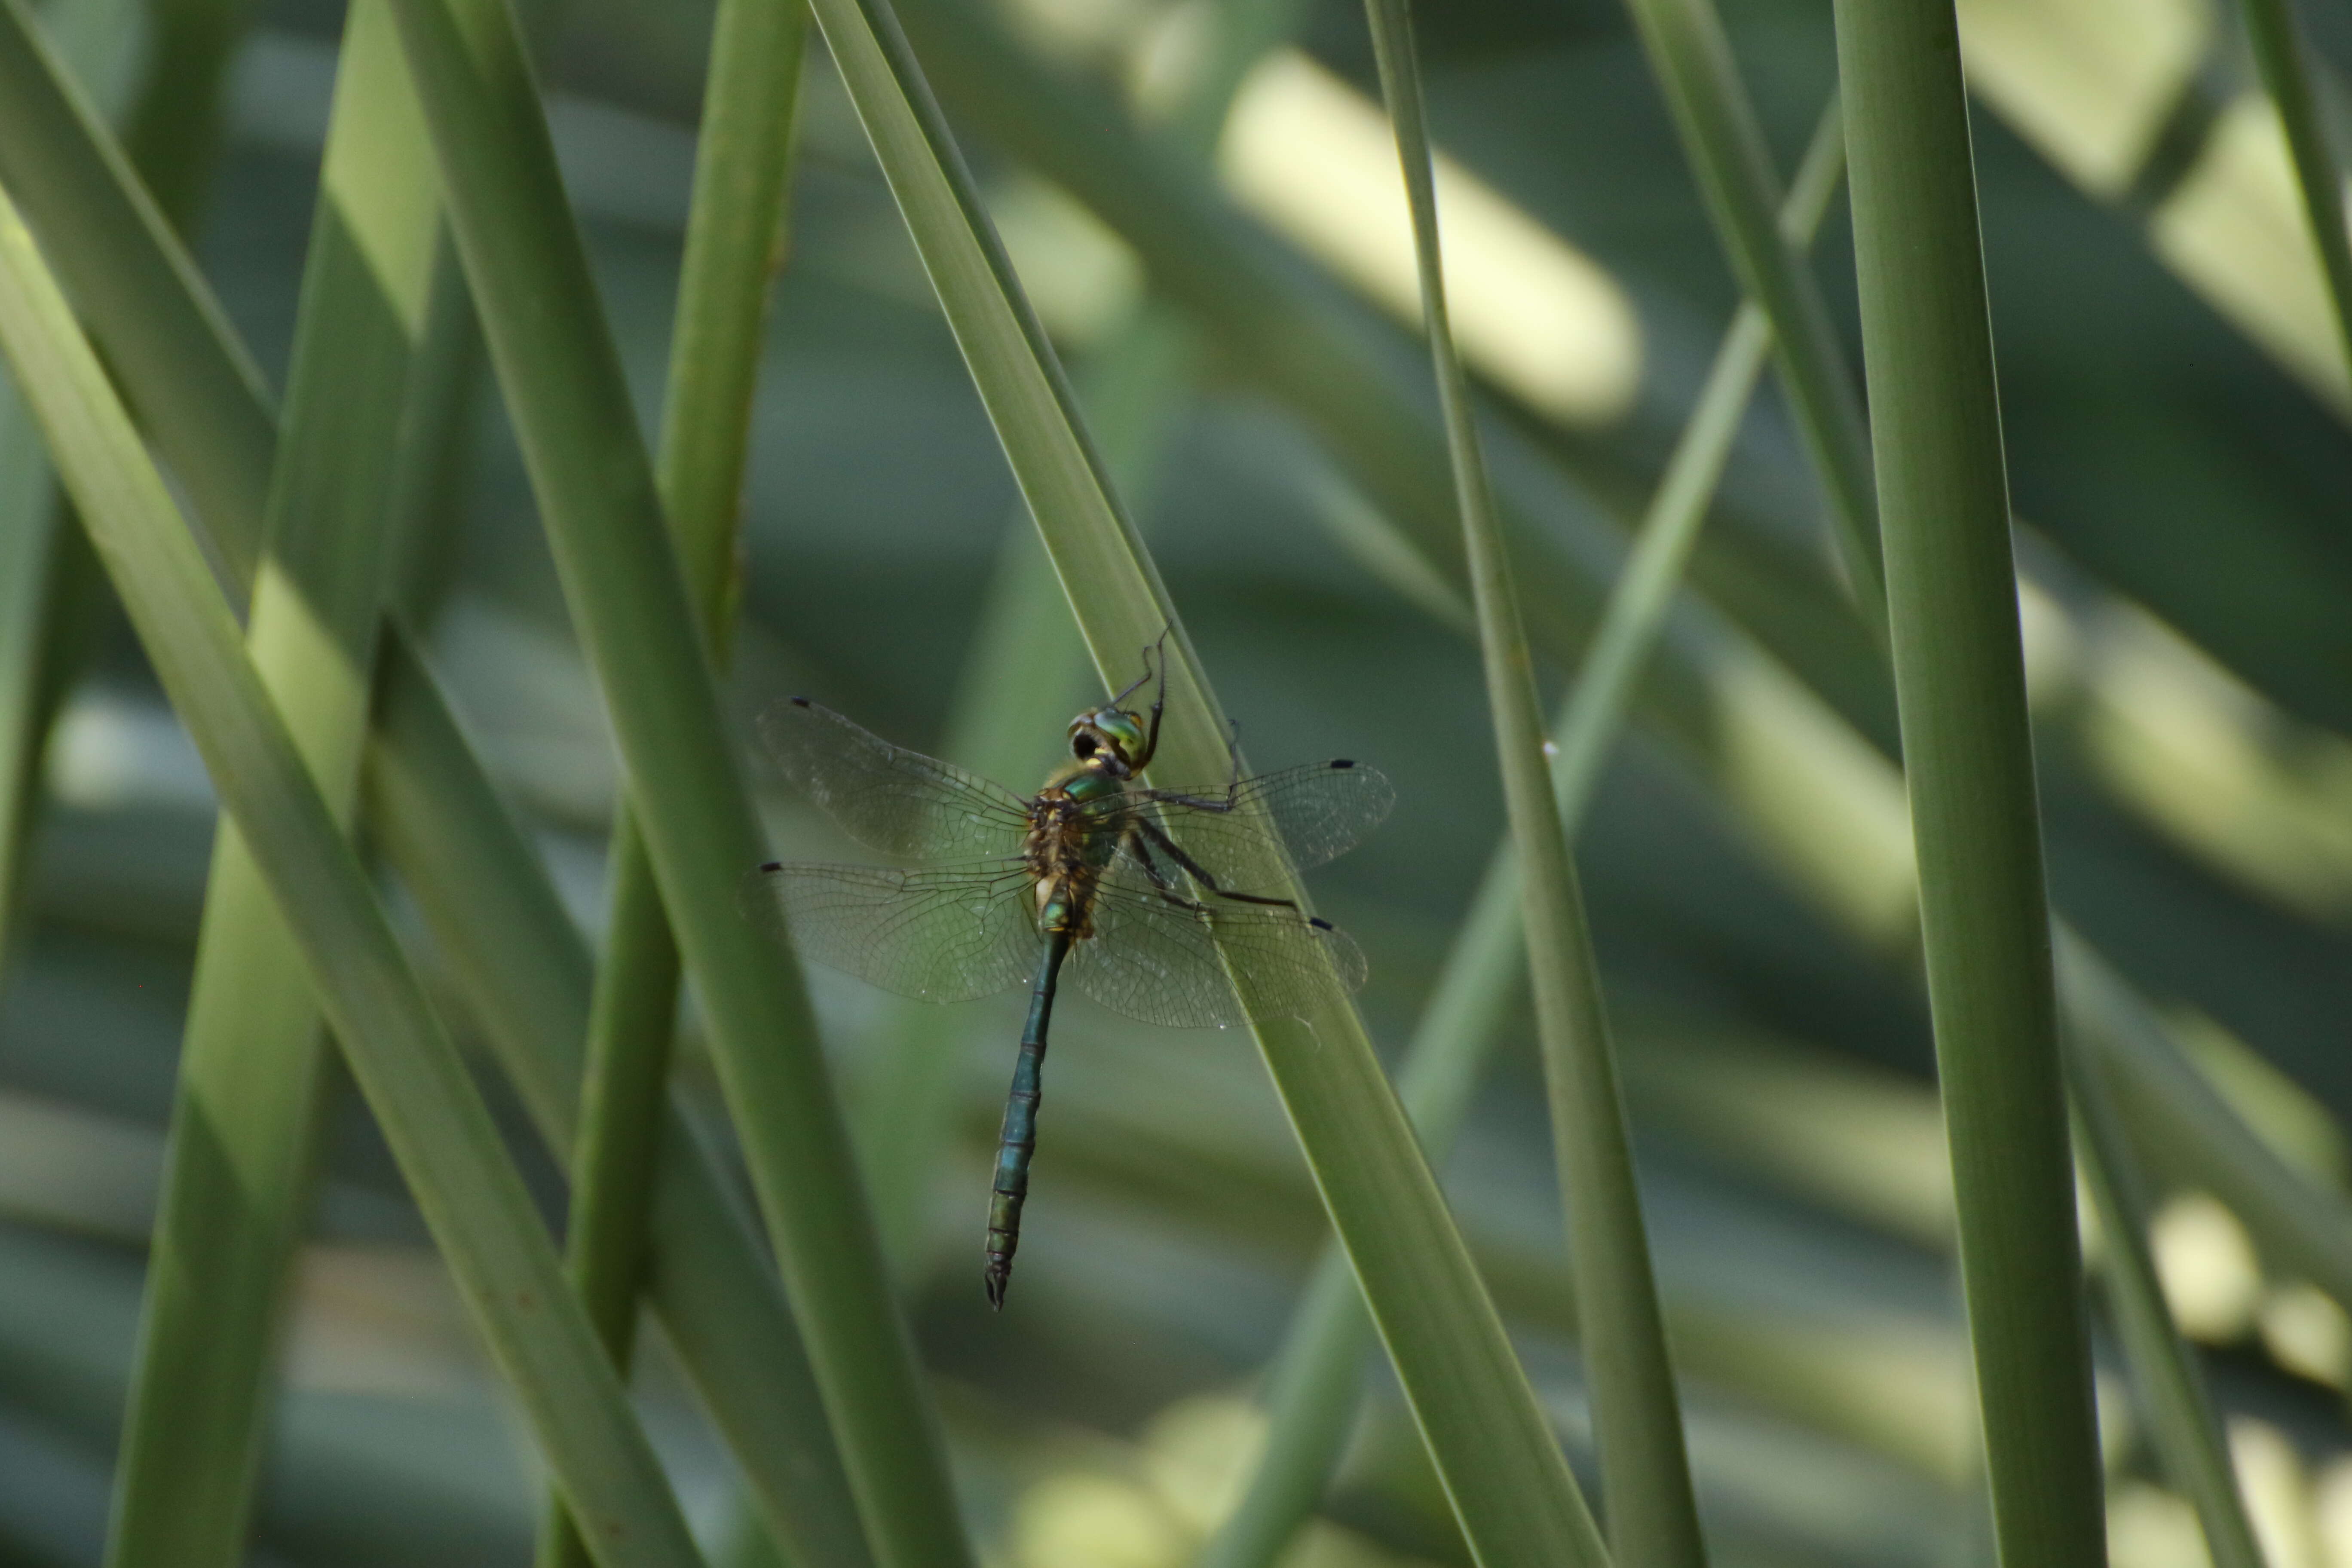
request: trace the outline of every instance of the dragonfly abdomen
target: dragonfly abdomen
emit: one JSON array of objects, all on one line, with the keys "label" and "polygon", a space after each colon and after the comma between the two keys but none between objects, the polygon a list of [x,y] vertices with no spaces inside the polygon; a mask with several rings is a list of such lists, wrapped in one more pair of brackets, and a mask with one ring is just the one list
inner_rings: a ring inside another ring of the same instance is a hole
[{"label": "dragonfly abdomen", "polygon": [[1017,1247],[1030,1167],[1036,1141],[1036,1113],[1042,1096],[1042,1064],[1046,1047],[1048,1024],[1059,973],[1073,938],[1066,929],[1050,930],[1039,965],[1004,1115],[989,1209],[984,1284],[991,1305],[1001,1310]]}]

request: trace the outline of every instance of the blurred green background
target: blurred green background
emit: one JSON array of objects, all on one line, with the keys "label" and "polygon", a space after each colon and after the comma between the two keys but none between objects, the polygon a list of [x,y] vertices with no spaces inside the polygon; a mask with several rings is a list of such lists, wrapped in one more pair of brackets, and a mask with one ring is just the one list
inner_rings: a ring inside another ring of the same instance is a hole
[{"label": "blurred green background", "polygon": [[[2352,1110],[2352,405],[2273,124],[2233,14],[2198,0],[1967,0],[1962,5],[2054,902],[2157,1006],[2253,1129],[2314,1183],[2333,1191],[2347,1176],[2342,1117]],[[1579,845],[1634,1121],[1696,1472],[1718,1563],[1959,1565],[1985,1558],[1946,1170],[1887,689],[1835,583],[1821,500],[1793,425],[1768,383],[1743,428],[1695,573],[1715,609],[1685,607],[1684,631],[1719,649],[1702,741],[1650,705],[1616,749]],[[1000,1318],[976,1288],[985,1163],[1017,1024],[1016,998],[922,1016],[849,980],[811,977],[929,1367],[967,1501],[991,1560],[1021,1568],[1153,1568],[1187,1561],[1245,1477],[1260,1426],[1251,1400],[1324,1218],[1251,1043],[1237,1033],[1154,1031],[1071,999],[1061,1016],[1019,1289]],[[215,807],[202,768],[116,614],[100,611],[42,762],[23,910],[0,972],[0,1563],[98,1562]],[[903,744],[943,750],[957,721],[995,711],[1044,715],[1032,734],[989,738],[1025,791],[1091,695],[1071,648],[1067,689],[974,691],[970,651],[1034,545],[989,426],[908,239],[821,45],[811,47],[792,226],[769,328],[745,502],[744,622],[728,695],[750,735],[767,701],[804,691]],[[1382,549],[1381,489],[1319,443],[1295,392],[1265,371],[1280,342],[1203,329],[1180,305],[1143,402],[1088,405],[1127,433],[1128,496],[1252,760],[1260,767],[1344,752],[1393,777],[1400,805],[1371,843],[1314,879],[1372,961],[1365,1008],[1384,1052],[1401,1048],[1502,824],[1475,648],[1448,591]],[[1738,294],[1623,11],[1601,0],[1462,0],[1421,16],[1464,340],[1492,399],[1504,479],[1572,556],[1606,564],[1622,548]],[[341,1092],[315,1221],[303,1252],[257,1555],[272,1563],[499,1563],[528,1554],[539,1500],[528,1436],[503,1403],[366,1115]],[[601,920],[604,837],[618,769],[494,389],[477,360],[402,589],[472,733],[587,928]],[[1085,188],[1085,143],[1157,125],[1225,10],[1204,0],[931,0],[928,13],[983,8],[1030,68],[1076,83],[1095,116],[1042,132],[1034,93],[968,58],[928,60],[995,218],[1082,391],[1168,258],[1138,258]],[[190,229],[205,272],[273,378],[282,372],[295,313],[341,8],[326,1],[50,0],[44,17],[100,103],[135,114],[191,19],[225,43],[217,142],[189,138]],[[2140,1150],[2166,1194],[2153,1232],[2175,1315],[2203,1350],[2242,1482],[2278,1568],[2352,1568],[2352,1326],[2154,1141]],[[1417,390],[1408,243],[1361,16],[1353,5],[1308,0],[1244,82],[1210,169],[1281,278]],[[551,124],[642,412],[658,408],[709,26],[709,7],[592,0],[535,7]],[[1542,1097],[1523,1005],[1444,1175],[1461,1222],[1574,1456],[1586,1435]],[[1297,1561],[1325,1564],[1463,1561],[1462,1546],[1383,1369],[1339,1480]],[[1834,78],[1829,7],[1820,0],[1727,0],[1724,18],[1784,174],[1794,166]],[[2099,1328],[2113,1559],[2188,1565],[2203,1560],[2189,1505],[2165,1489]],[[636,1383],[697,1528],[728,1555],[758,1556],[722,1451],[656,1341]],[[1816,247],[1817,270],[1851,353],[1852,255],[1841,209]],[[53,503],[22,449],[0,450],[0,530]],[[820,823],[761,776],[777,852],[831,852]],[[481,1074],[552,1215],[562,1187],[494,1070]],[[2311,10],[2320,55],[2352,64],[2352,20]]]}]

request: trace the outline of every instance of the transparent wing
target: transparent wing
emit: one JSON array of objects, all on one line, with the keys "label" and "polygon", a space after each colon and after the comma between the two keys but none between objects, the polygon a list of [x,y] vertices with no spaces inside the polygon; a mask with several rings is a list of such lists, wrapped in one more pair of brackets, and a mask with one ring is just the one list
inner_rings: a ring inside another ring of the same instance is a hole
[{"label": "transparent wing", "polygon": [[836,824],[858,841],[886,855],[910,860],[963,860],[1017,855],[1029,823],[1024,803],[1002,787],[950,764],[891,744],[842,716],[805,699],[793,698],[776,705],[760,719],[760,731],[787,779],[825,810]]},{"label": "transparent wing", "polygon": [[1168,901],[1135,861],[1116,861],[1097,890],[1090,937],[1076,945],[1065,971],[1083,991],[1115,1012],[1144,1023],[1183,1027],[1240,1026],[1247,1016],[1219,955],[1219,942],[1267,1005],[1297,1016],[1306,1014],[1334,970],[1349,991],[1361,986],[1367,968],[1360,952],[1346,934],[1287,908],[1238,904],[1209,899],[1195,910]]},{"label": "transparent wing", "polygon": [[791,862],[761,868],[745,880],[746,912],[806,956],[898,994],[930,1002],[961,1001],[995,994],[1032,976],[1040,946],[1029,900],[1030,874],[1018,860],[993,859],[956,865],[910,868]]},{"label": "transparent wing", "polygon": [[1324,864],[1352,847],[1387,816],[1394,801],[1393,786],[1379,770],[1344,759],[1302,765],[1241,780],[1228,791],[1227,785],[1132,790],[1125,803],[1106,802],[1101,809],[1117,809],[1123,804],[1150,816],[1185,852],[1223,886],[1245,889],[1265,880],[1252,869],[1265,862],[1269,845],[1266,825],[1270,822],[1295,868],[1303,869]]}]

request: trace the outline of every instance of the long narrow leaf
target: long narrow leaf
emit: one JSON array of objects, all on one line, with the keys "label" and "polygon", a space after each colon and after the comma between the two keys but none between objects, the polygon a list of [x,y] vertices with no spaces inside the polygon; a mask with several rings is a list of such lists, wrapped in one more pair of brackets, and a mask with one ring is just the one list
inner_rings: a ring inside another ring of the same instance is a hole
[{"label": "long narrow leaf", "polygon": [[2150,1427],[2152,1440],[2174,1484],[2193,1501],[2214,1568],[2263,1568],[2263,1561],[2240,1494],[2228,1449],[2194,1356],[2173,1321],[2150,1250],[2147,1232],[2148,1206],[2108,1079],[2109,1067],[2095,1051],[2068,1050],[2068,1079],[2076,1110],[2077,1153],[2099,1221],[2102,1248],[2099,1261],[2106,1299]]},{"label": "long narrow leaf", "polygon": [[[801,8],[757,0],[724,0],[716,19],[677,312],[658,476],[698,616],[718,658],[728,646],[742,479],[769,285],[779,259],[806,19]],[[630,1366],[639,1289],[645,1271],[682,966],[633,808],[625,805],[612,835],[607,948],[593,1003],[567,1246],[567,1269],[617,1367]],[[538,1558],[546,1568],[585,1564],[587,1552],[560,1498],[551,1498]]]},{"label": "long narrow leaf", "polygon": [[[367,817],[379,845],[415,900],[464,998],[547,1148],[562,1152],[578,1144],[593,960],[524,834],[509,814],[429,672],[395,626],[384,639],[377,716],[366,768]],[[678,1097],[672,1093],[653,1197],[650,1295],[690,1378],[728,1441],[770,1534],[793,1563],[856,1568],[867,1560],[864,1536],[799,1334],[723,1168]]]},{"label": "long narrow leaf", "polygon": [[1883,636],[1885,587],[1871,462],[1863,414],[1825,306],[1799,246],[1790,243],[1774,219],[1779,199],[1767,147],[1712,0],[1629,0],[1647,56],[1666,98],[1723,248],[1732,263],[1747,300],[1760,307],[1773,329],[1772,344],[1779,370],[1828,500],[1841,557],[1864,622]]},{"label": "long narrow leaf", "polygon": [[[385,836],[404,875],[427,906],[455,912],[446,944],[461,964],[525,936],[511,965],[482,965],[473,1000],[485,1014],[543,1140],[562,1152],[574,1144],[590,966],[540,866],[500,817],[478,763],[418,659],[414,639],[394,625],[383,642],[385,709],[369,761],[372,796],[414,806],[404,821],[423,830]],[[695,1383],[735,1450],[771,1530],[811,1563],[858,1563],[862,1549],[796,1331],[702,1143],[674,1120],[663,1166],[653,1291]],[[171,384],[179,375],[244,405],[210,423],[151,414],[151,437],[184,475],[216,459],[247,467],[194,497],[232,594],[244,595],[256,570],[261,515],[202,510],[266,494],[276,437],[275,419],[218,305],[98,121],[74,111],[71,91],[51,80],[35,96],[5,106],[32,114],[36,147],[53,146],[68,165],[127,188],[93,198],[126,216],[114,227],[80,223],[68,182],[40,183],[68,271],[86,276],[118,261],[101,244],[145,253],[123,259],[155,289],[112,289],[94,298],[92,328],[115,370],[152,410],[178,410],[205,401]],[[257,429],[263,438],[221,449],[213,441],[220,428]],[[53,73],[54,58],[28,53],[24,68]],[[20,35],[0,26],[0,58]],[[457,838],[465,854],[439,854],[445,838]]]},{"label": "long narrow leaf", "polygon": [[[1254,1028],[1328,1210],[1352,1261],[1458,1518],[1482,1563],[1559,1563],[1599,1552],[1590,1518],[1522,1373],[1352,1007],[1336,989],[1303,1020],[1253,1008]],[[1127,673],[1139,647],[1171,628],[1167,684],[1170,705],[1159,763],[1170,776],[1219,777],[1226,754],[1224,726],[1149,557],[1107,486],[1099,460],[1076,420],[1067,386],[978,202],[972,184],[889,7],[879,0],[820,0],[815,12],[1021,486],[1105,679]],[[1256,868],[1271,889],[1288,880],[1280,867]]]},{"label": "long narrow leaf", "polygon": [[[173,470],[216,531],[219,549],[249,563],[257,553],[277,432],[261,395],[259,374],[235,342],[225,319],[184,254],[158,247],[150,237],[164,226],[155,204],[47,47],[21,0],[0,0],[0,177],[37,224],[47,247],[76,262],[63,268],[75,304],[131,393],[128,399],[143,424],[188,433],[168,450]],[[117,333],[110,324],[138,320],[150,330]]]},{"label": "long narrow leaf", "polygon": [[1412,211],[1424,318],[1452,460],[1509,826],[1523,880],[1522,917],[1559,1182],[1568,1214],[1586,1378],[1591,1393],[1611,1552],[1622,1563],[1696,1568],[1706,1558],[1614,1055],[1579,880],[1554,796],[1533,664],[1496,518],[1469,384],[1453,339],[1440,245],[1436,198],[1416,49],[1407,0],[1367,0],[1375,49]]},{"label": "long narrow leaf", "polygon": [[553,1250],[464,1067],[400,952],[381,908],[246,656],[236,624],[14,206],[0,199],[0,339],[39,418],[62,476],[173,700],[299,937],[331,1020],[458,1285],[570,1496],[593,1515],[601,1563],[692,1564],[697,1554],[656,1460],[561,1274]]},{"label": "long narrow leaf", "polygon": [[512,17],[499,0],[395,0],[403,37],[426,110],[459,245],[570,604],[608,703],[666,908],[695,979],[736,1127],[877,1558],[887,1563],[953,1563],[968,1557],[935,1420],[917,1378],[911,1341],[895,1306],[798,975],[736,905],[740,879],[763,858],[646,458]]},{"label": "long narrow leaf", "polygon": [[[1552,726],[1554,805],[1571,844],[1613,743],[1765,363],[1770,327],[1752,300],[1737,312],[1609,600],[1593,647]],[[1239,1504],[1200,1554],[1201,1568],[1265,1568],[1280,1555],[1319,1500],[1341,1455],[1358,1401],[1360,1363],[1370,1346],[1370,1326],[1339,1252],[1328,1249],[1297,1304],[1262,1398],[1269,1422],[1265,1451]],[[1518,859],[1507,834],[1496,851],[1451,945],[1398,1072],[1399,1094],[1432,1161],[1442,1163],[1460,1131],[1521,977],[1526,955]],[[1825,111],[1792,184],[1780,220],[1799,245],[1809,244],[1838,185],[1844,161],[1842,130],[1834,102]]]},{"label": "long narrow leaf", "polygon": [[[269,1364],[289,1253],[306,1211],[324,1048],[317,1000],[300,976],[301,954],[233,821],[217,833],[184,1046],[131,1403],[118,1467],[110,1563],[230,1564],[241,1561],[273,1380]],[[384,501],[402,417],[412,341],[420,329],[436,245],[438,205],[388,14],[362,0],[348,26],[299,313],[284,439],[271,494],[265,570],[254,597],[248,636],[255,663],[331,808],[348,827],[367,723],[379,593],[390,554]]]},{"label": "long narrow leaf", "polygon": [[1887,5],[1837,0],[1836,27],[1847,127],[1864,350],[1887,565],[1894,663],[1919,877],[1922,928],[1997,1535],[2006,1568],[2095,1563],[2105,1558],[2102,1487],[2082,1311],[2071,1159],[2057,1057],[2056,1009],[1997,392],[1956,16],[1948,4]]},{"label": "long narrow leaf", "polygon": [[2242,0],[2245,19],[2263,82],[2280,116],[2312,239],[2331,302],[2347,372],[2352,372],[2352,235],[2348,235],[2343,178],[2332,152],[2316,90],[2311,50],[2294,12],[2294,0]]}]

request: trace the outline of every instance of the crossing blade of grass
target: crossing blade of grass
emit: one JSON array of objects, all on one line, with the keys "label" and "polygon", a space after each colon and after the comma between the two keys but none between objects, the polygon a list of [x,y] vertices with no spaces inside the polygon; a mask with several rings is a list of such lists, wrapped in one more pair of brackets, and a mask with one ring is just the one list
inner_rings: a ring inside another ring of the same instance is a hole
[{"label": "crossing blade of grass", "polygon": [[62,478],[160,677],[295,931],[330,1018],[458,1287],[568,1494],[594,1517],[599,1563],[685,1565],[698,1559],[666,1479],[560,1270],[554,1253],[469,1077],[399,951],[382,910],[245,653],[238,626],[12,203],[0,193],[0,341],[37,415]]},{"label": "crossing blade of grass", "polygon": [[188,433],[168,449],[173,473],[216,530],[234,526],[243,532],[216,539],[218,548],[249,563],[257,554],[276,434],[260,391],[260,374],[242,352],[223,350],[234,337],[184,253],[159,248],[149,236],[163,226],[161,212],[42,37],[23,0],[0,0],[0,178],[33,219],[50,250],[77,259],[64,269],[77,310],[95,323],[142,320],[149,331],[95,334],[113,368],[134,391],[128,398],[143,425]]},{"label": "crossing blade of grass", "polygon": [[11,385],[0,382],[0,964],[5,964],[22,905],[26,855],[48,726],[42,673],[56,561],[63,533],[53,500],[51,476],[29,415]]},{"label": "crossing blade of grass", "polygon": [[2080,937],[2061,925],[2058,933],[2059,971],[2074,1037],[2086,1048],[2098,1051],[2117,1104],[2141,1149],[2162,1151],[2187,1179],[2220,1196],[2245,1223],[2264,1258],[2284,1274],[2311,1280],[2352,1312],[2352,1203],[2290,1166],[2244,1122],[2180,1049],[2147,1003]]},{"label": "crossing blade of grass", "polygon": [[[460,994],[546,1145],[559,1153],[578,1144],[594,961],[529,842],[502,803],[410,637],[388,627],[365,777],[368,822],[378,844],[413,897]],[[791,1563],[855,1568],[869,1560],[850,1489],[821,1414],[822,1397],[773,1274],[759,1253],[754,1220],[736,1205],[721,1165],[677,1095],[671,1094],[653,1196],[648,1292],[687,1372],[727,1439],[771,1535]]]},{"label": "crossing blade of grass", "polygon": [[[233,821],[224,821],[216,838],[189,1006],[129,1415],[117,1471],[107,1560],[117,1568],[150,1563],[227,1564],[241,1561],[272,1385],[270,1363],[288,1258],[307,1207],[323,1054],[318,1000],[300,978],[301,954]],[[414,337],[420,331],[437,235],[437,198],[387,13],[362,0],[347,28],[298,322],[284,438],[247,636],[255,665],[340,824],[349,827],[367,717],[380,586],[390,554],[384,511]]]},{"label": "crossing blade of grass", "polygon": [[2343,175],[2337,169],[2316,94],[2311,51],[2290,0],[2243,0],[2243,12],[2258,68],[2282,123],[2321,270],[2326,280],[2348,370],[2352,368],[2352,237],[2348,238]]},{"label": "crossing blade of grass", "polygon": [[910,1338],[895,1305],[797,971],[738,908],[740,881],[763,857],[617,358],[560,177],[528,63],[503,0],[395,0],[404,43],[425,103],[456,233],[572,615],[600,680],[628,773],[634,817],[651,852],[664,904],[695,980],[730,1108],[876,1557],[884,1563],[951,1564],[969,1559],[935,1417],[918,1378]]},{"label": "crossing blade of grass", "polygon": [[[1552,726],[1554,807],[1571,845],[1578,836],[1593,785],[1614,743],[1765,363],[1770,328],[1751,300],[1736,313],[1610,597],[1593,647]],[[1360,1362],[1370,1347],[1370,1326],[1339,1252],[1327,1249],[1297,1304],[1260,1401],[1269,1422],[1265,1448],[1240,1503],[1202,1549],[1199,1568],[1265,1568],[1277,1559],[1318,1502],[1339,1459],[1359,1398]],[[1520,915],[1524,894],[1512,838],[1500,841],[1447,953],[1398,1072],[1398,1093],[1432,1162],[1442,1163],[1458,1134],[1522,976],[1527,950]],[[1824,110],[1780,217],[1796,244],[1809,244],[1839,185],[1844,153],[1835,101]]]},{"label": "crossing blade of grass", "polygon": [[1433,165],[1408,0],[1366,0],[1381,79],[1395,136],[1413,225],[1424,320],[1452,458],[1510,834],[1524,879],[1521,912],[1579,1309],[1584,1373],[1591,1394],[1611,1553],[1619,1563],[1693,1568],[1706,1559],[1612,1046],[1579,880],[1555,801],[1533,665],[1494,508],[1471,391],[1453,339],[1445,291]]},{"label": "crossing blade of grass", "polygon": [[[1355,1014],[1336,984],[1304,1019],[1257,1007],[1246,969],[1236,972],[1262,1050],[1474,1554],[1485,1565],[1603,1561],[1591,1519]],[[814,8],[1103,676],[1129,669],[1139,647],[1170,630],[1167,720],[1155,774],[1219,777],[1227,766],[1226,731],[1150,558],[1108,487],[1100,461],[1076,421],[1068,387],[986,218],[960,155],[891,11],[881,0],[821,0]],[[1250,868],[1270,890],[1290,883],[1286,868]]]},{"label": "crossing blade of grass", "polygon": [[2067,1075],[2075,1109],[2076,1148],[2084,1181],[2099,1219],[2101,1244],[2097,1272],[2155,1447],[2172,1482],[2194,1503],[2214,1568],[2263,1568],[2263,1561],[2237,1487],[2230,1456],[2194,1355],[2173,1322],[2149,1247],[2147,1232],[2148,1207],[2120,1114],[2114,1104],[2107,1067],[2095,1054],[2069,1047]]},{"label": "crossing blade of grass", "polygon": [[1885,641],[1885,589],[1871,460],[1862,409],[1822,299],[1800,247],[1790,241],[1774,219],[1780,202],[1767,146],[1712,0],[1628,0],[1654,74],[1661,86],[1717,232],[1747,300],[1760,307],[1771,325],[1775,362],[1829,504],[1839,554],[1864,622]]},{"label": "crossing blade of grass", "polygon": [[[769,284],[782,258],[791,149],[806,27],[803,10],[765,0],[721,0],[715,20],[672,343],[658,476],[690,595],[715,659],[722,662],[730,638],[741,491]],[[629,1368],[664,1123],[670,1051],[682,977],[680,961],[634,808],[625,802],[611,837],[606,951],[593,1000],[566,1250],[567,1270],[616,1367]],[[551,1497],[537,1555],[542,1568],[577,1568],[587,1562],[585,1547],[559,1495]]]},{"label": "crossing blade of grass", "polygon": [[[412,803],[405,837],[383,830],[413,889],[429,907],[456,911],[456,959],[517,949],[512,965],[481,965],[473,996],[543,1139],[561,1157],[574,1145],[591,963],[539,866],[510,828],[493,826],[464,840],[467,854],[436,855],[438,824],[454,836],[483,800],[499,825],[495,797],[417,657],[413,638],[393,624],[379,647],[386,690],[368,763],[370,797]],[[654,1296],[697,1387],[733,1447],[772,1531],[805,1562],[856,1564],[864,1551],[800,1341],[764,1261],[698,1141],[677,1121],[665,1144],[653,1284]],[[67,269],[83,275],[110,264],[110,256],[71,248],[102,240],[148,252],[130,261],[157,289],[106,291],[95,304],[106,312],[91,324],[118,375],[142,392],[142,406],[177,409],[197,400],[165,383],[179,374],[247,403],[226,426],[257,429],[264,439],[218,452],[206,447],[216,426],[154,417],[148,433],[181,473],[214,458],[256,466],[200,496],[216,505],[267,493],[276,421],[257,383],[236,370],[249,361],[167,224],[132,188],[103,198],[134,220],[116,231],[97,229],[65,216],[49,232],[65,242]],[[202,513],[198,515],[234,595],[245,597],[256,570],[260,516]],[[72,165],[106,179],[130,179],[127,165],[95,120],[73,116],[43,129]],[[73,195],[62,183],[35,187],[54,202]],[[62,106],[70,95],[54,85],[42,100]],[[537,934],[541,942],[508,942],[509,932]],[[32,68],[53,69],[54,60],[35,56]]]},{"label": "crossing blade of grass", "polygon": [[2050,932],[2022,666],[2001,433],[1956,17],[1950,5],[1884,5],[1837,0],[1835,20],[1848,144],[1864,353],[1887,568],[1894,666],[1918,872],[1923,941],[1958,1211],[1959,1249],[1988,1454],[1990,1490],[2003,1568],[2105,1561],[2102,1484],[2082,1307],[2071,1154],[2060,1082]]},{"label": "crossing blade of grass", "polygon": [[[1237,374],[1286,406],[1331,449],[1405,540],[1467,601],[1444,440],[1406,343],[1299,282],[1292,257],[1222,197],[1199,171],[1135,132],[1121,107],[1034,59],[979,7],[955,0],[900,0],[898,9],[948,106],[1004,151],[1062,185],[1136,248],[1155,289],[1184,310]],[[1565,663],[1580,654],[1622,555],[1622,543],[1553,461],[1500,426],[1490,432],[1499,500],[1532,640],[1548,658]],[[1803,626],[1758,615],[1751,629],[1853,723],[1892,750],[1891,711],[1883,675],[1823,654],[1813,616]],[[1717,700],[1709,690],[1727,674],[1718,647],[1678,628],[1670,632],[1644,692],[1654,714],[1704,758],[1712,752]],[[1704,541],[1691,568],[1702,588],[1731,577],[1711,566]]]}]

